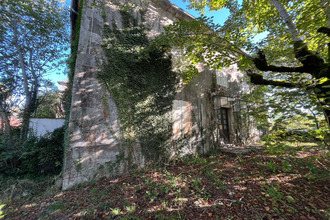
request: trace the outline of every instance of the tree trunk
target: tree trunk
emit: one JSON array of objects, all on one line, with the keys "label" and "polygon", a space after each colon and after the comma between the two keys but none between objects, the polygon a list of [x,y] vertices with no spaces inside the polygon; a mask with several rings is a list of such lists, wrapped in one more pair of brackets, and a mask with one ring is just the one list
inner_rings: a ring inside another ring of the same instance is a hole
[{"label": "tree trunk", "polygon": [[298,30],[297,29],[295,25],[289,15],[287,11],[283,6],[281,2],[278,0],[269,0],[271,3],[272,4],[274,5],[285,22],[292,36],[294,42],[295,41],[300,41],[301,39],[299,36]]},{"label": "tree trunk", "polygon": [[28,77],[26,72],[26,68],[24,63],[24,59],[23,52],[18,40],[19,35],[16,22],[14,20],[13,25],[13,32],[14,36],[13,37],[13,41],[14,43],[19,56],[19,62],[22,74],[25,94],[25,103],[23,111],[22,123],[22,127],[20,137],[21,141],[24,141],[27,137],[29,127],[29,123],[31,112],[31,93],[29,89],[28,81]]},{"label": "tree trunk", "polygon": [[[4,108],[0,105],[0,119],[3,120],[4,124],[5,124],[4,129],[5,136],[7,141],[10,141],[11,140],[10,127],[10,121],[7,113]],[[2,121],[1,122],[2,124]]]},{"label": "tree trunk", "polygon": [[7,111],[7,106],[6,101],[9,95],[9,91],[4,85],[0,84],[0,115],[1,127],[0,129],[4,131],[6,140],[9,141],[11,140],[10,125],[9,115]]},{"label": "tree trunk", "polygon": [[[314,78],[319,79],[326,77],[330,79],[330,69],[329,64],[326,64],[322,58],[318,57],[318,55],[308,50],[307,45],[300,39],[298,31],[295,25],[290,17],[288,13],[279,0],[269,0],[276,8],[282,18],[285,22],[291,35],[294,42],[294,47],[295,57],[303,64],[303,68],[306,73],[310,73]],[[320,85],[317,85],[314,91],[318,99],[323,101],[319,102],[323,110],[324,116],[330,130],[330,107],[329,109],[330,101],[330,94],[329,96],[330,88],[327,87],[330,86],[330,80]],[[329,5],[327,0],[322,0],[323,6],[327,20],[329,26],[330,25],[329,16],[330,10]],[[262,62],[263,57],[260,56]]]}]

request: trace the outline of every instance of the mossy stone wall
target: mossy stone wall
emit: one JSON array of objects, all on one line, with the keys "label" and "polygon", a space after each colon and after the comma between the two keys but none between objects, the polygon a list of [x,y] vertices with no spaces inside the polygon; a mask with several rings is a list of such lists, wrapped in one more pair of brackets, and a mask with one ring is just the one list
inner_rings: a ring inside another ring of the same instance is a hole
[{"label": "mossy stone wall", "polygon": [[119,1],[84,0],[82,12],[79,39],[73,83],[71,107],[68,131],[68,143],[66,151],[63,175],[63,190],[76,184],[105,176],[116,176],[128,171],[133,167],[144,167],[148,162],[155,163],[164,163],[169,159],[173,159],[184,155],[206,153],[217,146],[216,121],[212,95],[216,89],[214,72],[209,70],[201,64],[198,68],[200,75],[187,84],[181,78],[177,70],[181,60],[176,52],[165,48],[149,49],[150,40],[162,32],[163,27],[179,20],[192,18],[166,0],[162,1],[154,0],[145,1],[135,0]]},{"label": "mossy stone wall", "polygon": [[164,150],[170,141],[172,129],[170,117],[171,105],[175,91],[176,74],[171,71],[171,61],[163,50],[143,51],[151,38],[163,31],[163,26],[176,20],[175,16],[158,5],[158,1],[103,1],[85,0],[82,9],[79,39],[73,84],[70,116],[68,128],[68,145],[66,151],[63,175],[63,190],[76,184],[103,176],[112,176],[125,172],[132,166],[143,166],[146,160],[158,161],[160,155],[165,155]]}]

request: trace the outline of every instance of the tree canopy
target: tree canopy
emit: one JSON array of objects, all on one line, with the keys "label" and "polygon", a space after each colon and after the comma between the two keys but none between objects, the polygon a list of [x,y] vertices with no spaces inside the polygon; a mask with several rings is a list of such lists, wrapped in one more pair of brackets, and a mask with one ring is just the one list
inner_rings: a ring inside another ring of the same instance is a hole
[{"label": "tree canopy", "polygon": [[0,80],[10,92],[18,95],[24,97],[22,138],[26,137],[30,115],[37,107],[38,95],[41,87],[46,86],[50,83],[45,79],[45,75],[56,68],[66,60],[68,54],[69,38],[68,31],[66,27],[68,23],[68,13],[62,4],[65,2],[58,0],[29,0],[25,1],[15,0],[3,0],[0,5],[0,19],[3,23],[0,27]]},{"label": "tree canopy", "polygon": [[230,15],[223,25],[214,24],[211,18],[203,17],[190,21],[177,22],[167,28],[165,32],[158,40],[162,44],[168,44],[172,46],[184,48],[193,65],[188,66],[187,70],[192,75],[196,73],[194,65],[200,62],[204,62],[210,67],[218,69],[236,63],[242,71],[246,72],[253,84],[260,85],[270,85],[279,88],[288,88],[286,92],[308,94],[309,98],[305,99],[306,105],[312,103],[319,104],[329,126],[330,106],[330,67],[329,62],[330,8],[328,0],[259,0],[255,1],[245,0],[241,1],[233,0],[189,0],[191,7],[197,9],[203,14],[206,7],[212,10],[229,9]]}]

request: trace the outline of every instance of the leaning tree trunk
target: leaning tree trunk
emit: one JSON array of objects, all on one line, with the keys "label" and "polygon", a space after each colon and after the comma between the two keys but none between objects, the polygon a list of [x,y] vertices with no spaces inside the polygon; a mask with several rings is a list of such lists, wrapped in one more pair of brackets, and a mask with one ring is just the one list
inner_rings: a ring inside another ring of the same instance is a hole
[{"label": "leaning tree trunk", "polygon": [[[264,79],[263,75],[247,70],[247,73],[250,78],[252,83],[258,85],[268,85],[279,86],[289,88],[305,88],[313,91],[319,101],[319,105],[321,106],[329,129],[330,129],[330,48],[329,48],[328,61],[323,60],[320,56],[308,49],[307,44],[303,42],[303,40],[299,38],[299,34],[297,29],[286,10],[280,2],[279,0],[269,0],[276,8],[286,24],[294,42],[294,50],[295,58],[303,65],[297,67],[277,66],[268,64],[266,57],[262,51],[258,51],[258,56],[254,58],[246,57],[253,61],[257,69],[261,71],[266,71],[286,73],[286,72],[309,73],[315,81],[327,78],[328,80],[315,86],[311,84],[313,86],[308,86],[301,84],[283,80],[272,80]],[[326,34],[330,37],[330,27],[320,27],[318,32]],[[324,4],[325,8],[324,8],[328,22],[330,14],[329,4]],[[330,25],[329,21],[327,25]],[[328,42],[328,48],[330,45]]]},{"label": "leaning tree trunk", "polygon": [[[304,71],[311,74],[314,78],[318,80],[325,77],[329,80],[321,84],[317,85],[314,91],[316,95],[323,110],[324,116],[330,130],[330,65],[327,63],[320,57],[316,54],[310,51],[307,46],[302,40],[299,36],[298,30],[289,15],[287,11],[283,6],[279,0],[269,0],[276,8],[282,18],[285,22],[294,42],[294,48],[295,56],[303,65]],[[322,6],[324,10],[327,21],[328,26],[328,31],[330,30],[330,17],[329,19],[330,8],[329,4],[327,0],[322,1],[323,5]],[[330,58],[330,50],[329,48],[328,60],[329,63]],[[327,35],[330,36],[328,32]],[[330,44],[329,42],[328,48]]]}]

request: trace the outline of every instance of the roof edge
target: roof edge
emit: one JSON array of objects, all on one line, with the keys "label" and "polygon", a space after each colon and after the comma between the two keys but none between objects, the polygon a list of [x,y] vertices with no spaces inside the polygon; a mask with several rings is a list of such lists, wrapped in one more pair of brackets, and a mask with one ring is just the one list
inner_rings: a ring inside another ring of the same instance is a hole
[{"label": "roof edge", "polygon": [[190,21],[196,19],[195,17],[182,9],[173,3],[168,0],[151,0],[154,4],[161,7],[165,10],[171,13],[175,16],[180,20],[185,20]]}]

